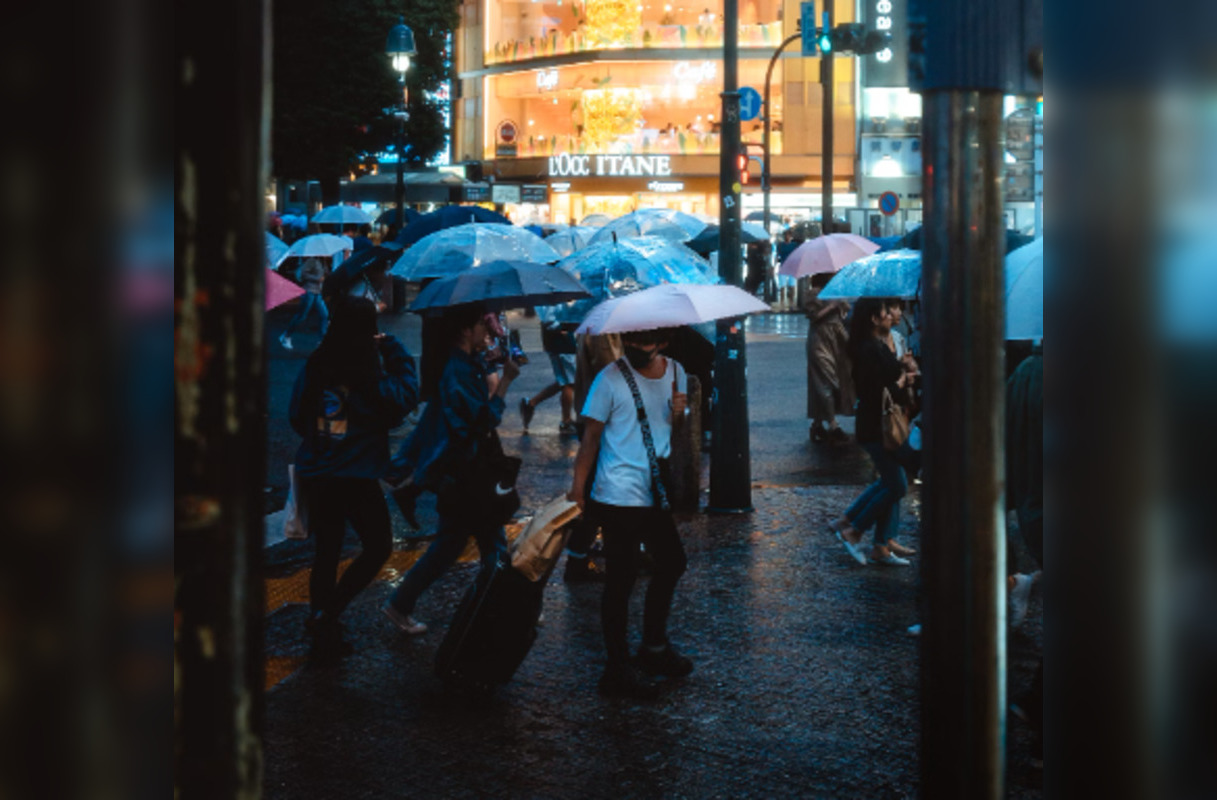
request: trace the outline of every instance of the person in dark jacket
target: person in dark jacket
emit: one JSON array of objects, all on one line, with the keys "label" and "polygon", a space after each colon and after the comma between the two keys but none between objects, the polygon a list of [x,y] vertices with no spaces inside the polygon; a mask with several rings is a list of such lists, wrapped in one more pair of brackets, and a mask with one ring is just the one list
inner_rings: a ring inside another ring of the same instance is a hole
[{"label": "person in dark jacket", "polygon": [[868,563],[861,544],[863,533],[874,525],[874,546],[868,558],[878,563],[893,565],[909,565],[906,556],[914,553],[898,543],[900,503],[907,489],[905,470],[896,453],[885,448],[882,433],[882,403],[885,390],[894,395],[910,383],[913,375],[908,366],[898,359],[885,342],[894,318],[884,299],[862,298],[854,307],[851,320],[850,341],[857,404],[856,415],[856,439],[870,457],[879,476],[851,505],[842,517],[829,524],[831,531],[844,545],[851,556],[861,564]]},{"label": "person in dark jacket", "polygon": [[[348,299],[336,307],[332,326],[300,372],[290,402],[290,422],[302,439],[294,461],[316,549],[309,587],[311,612],[307,625],[314,638],[314,652],[320,656],[347,653],[351,648],[341,640],[339,617],[351,600],[370,583],[390,554],[392,541],[389,513],[379,482],[389,463],[388,434],[418,405],[418,381],[413,357],[395,337],[377,332],[375,305],[363,299]],[[336,576],[347,521],[359,537],[363,549],[341,577]]]},{"label": "person in dark jacket", "polygon": [[451,308],[444,316],[452,347],[435,392],[413,433],[402,448],[411,456],[412,481],[416,486],[434,491],[442,500],[437,505],[439,520],[436,539],[402,581],[383,611],[401,631],[412,636],[426,632],[428,626],[412,617],[415,605],[422,593],[454,564],[464,549],[468,538],[473,535],[485,567],[492,567],[507,551],[505,528],[497,522],[481,524],[445,505],[442,498],[446,489],[468,471],[477,453],[478,444],[500,424],[505,407],[505,396],[521,368],[510,358],[502,364],[502,374],[492,395],[488,381],[492,372],[478,353],[486,348],[490,333],[498,328],[497,316],[480,306],[468,306]]}]

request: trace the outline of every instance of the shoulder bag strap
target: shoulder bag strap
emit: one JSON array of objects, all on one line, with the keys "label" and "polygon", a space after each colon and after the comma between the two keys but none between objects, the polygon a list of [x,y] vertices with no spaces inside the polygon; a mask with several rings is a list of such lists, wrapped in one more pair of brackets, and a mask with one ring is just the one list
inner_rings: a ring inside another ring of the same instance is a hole
[{"label": "shoulder bag strap", "polygon": [[648,458],[652,482],[652,491],[661,509],[670,510],[666,490],[662,481],[651,430],[642,398],[631,368],[623,358],[618,360],[616,364],[630,388],[635,404],[642,435]]}]

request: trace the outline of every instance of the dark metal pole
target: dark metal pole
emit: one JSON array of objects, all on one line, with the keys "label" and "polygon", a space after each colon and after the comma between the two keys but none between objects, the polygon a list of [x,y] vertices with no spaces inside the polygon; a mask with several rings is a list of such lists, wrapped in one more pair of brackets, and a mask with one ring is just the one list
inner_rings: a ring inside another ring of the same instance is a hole
[{"label": "dark metal pole", "polygon": [[[751,485],[747,399],[745,338],[742,319],[720,321],[717,326],[715,374],[715,405],[711,465],[709,510],[719,512],[745,512],[751,510]],[[720,231],[719,272],[725,282],[736,287],[742,285],[740,191],[738,157],[741,151],[738,80],[738,0],[724,0],[724,79],[720,149]]]},{"label": "dark metal pole", "polygon": [[[763,109],[764,113],[763,142],[763,160],[761,182],[763,201],[763,220],[766,232],[770,233],[771,147],[771,133],[772,115],[770,102],[772,73],[779,58],[786,47],[795,41],[801,39],[801,32],[797,32],[785,39],[772,56],[767,67],[764,88]],[[765,293],[766,301],[771,302],[775,299],[773,270],[771,253],[770,263],[767,267]]]},{"label": "dark metal pole", "polygon": [[398,231],[405,227],[404,205],[405,190],[404,183],[405,113],[408,113],[405,77],[404,71],[400,79],[402,94],[402,109],[403,115],[398,117],[396,145],[397,151],[396,189],[395,196],[397,209]]},{"label": "dark metal pole", "polygon": [[[834,149],[833,130],[833,101],[834,95],[833,84],[835,52],[821,53],[820,62],[822,93],[822,217],[821,233],[826,234],[833,232],[833,153]],[[833,1],[827,0],[823,15],[825,30],[831,30],[834,23]]]}]

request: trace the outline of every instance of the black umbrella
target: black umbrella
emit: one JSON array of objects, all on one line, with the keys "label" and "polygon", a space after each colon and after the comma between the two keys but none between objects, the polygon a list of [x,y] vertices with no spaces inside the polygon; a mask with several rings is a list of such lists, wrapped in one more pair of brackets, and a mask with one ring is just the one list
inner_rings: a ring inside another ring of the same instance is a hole
[{"label": "black umbrella", "polygon": [[578,280],[562,269],[530,262],[508,261],[493,261],[446,278],[438,279],[427,285],[417,297],[410,310],[419,313],[440,313],[447,307],[477,303],[486,306],[489,310],[498,311],[535,305],[550,305],[592,297]]},{"label": "black umbrella", "polygon": [[[918,226],[903,237],[893,249],[902,249],[921,250],[923,239],[923,226]],[[1008,253],[1034,241],[1034,237],[1021,234],[1016,231],[1007,229],[1006,232],[1005,253]]]},{"label": "black umbrella", "polygon": [[[698,236],[683,244],[700,254],[705,255],[720,249],[720,225],[710,224]],[[754,234],[746,228],[741,228],[741,244],[749,244],[761,241],[766,241],[769,237],[761,237]]]},{"label": "black umbrella", "polygon": [[478,206],[464,206],[456,205],[444,207],[424,215],[407,225],[397,238],[398,242],[404,245],[411,245],[429,234],[452,227],[473,222],[486,223],[513,224],[505,216]]},{"label": "black umbrella", "polygon": [[382,264],[387,267],[393,264],[405,248],[396,242],[385,243],[358,251],[339,265],[326,279],[323,286],[323,296],[334,296],[347,292],[368,269]]},{"label": "black umbrella", "polygon": [[[394,208],[386,211],[379,215],[375,221],[377,225],[387,226],[400,225],[398,209]],[[412,223],[423,216],[419,211],[407,208],[405,211],[405,220],[406,224]]]}]

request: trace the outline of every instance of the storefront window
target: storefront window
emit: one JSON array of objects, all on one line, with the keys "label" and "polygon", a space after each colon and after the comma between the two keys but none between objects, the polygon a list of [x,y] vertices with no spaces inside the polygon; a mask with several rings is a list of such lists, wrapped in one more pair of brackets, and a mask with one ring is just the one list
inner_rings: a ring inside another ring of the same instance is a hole
[{"label": "storefront window", "polygon": [[[567,154],[658,154],[689,155],[718,153],[721,104],[721,64],[716,61],[664,61],[577,65],[487,77],[485,96],[487,105],[485,158],[503,157],[496,151],[495,130],[508,119],[520,133],[515,153],[518,158]],[[740,63],[740,77],[742,85],[763,85],[765,62],[758,59]],[[743,124],[743,141],[761,142],[761,122],[754,120]],[[776,113],[781,113],[782,81],[775,79],[772,100]],[[773,132],[773,153],[781,154],[781,130]]]},{"label": "storefront window", "polygon": [[[485,0],[485,64],[507,63],[579,52],[629,48],[657,48],[672,49],[718,47],[722,45],[722,2],[709,3],[650,0],[600,0],[532,2],[528,0]],[[779,0],[745,0],[740,6],[740,47],[776,47],[783,39]]]}]

